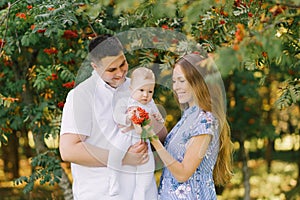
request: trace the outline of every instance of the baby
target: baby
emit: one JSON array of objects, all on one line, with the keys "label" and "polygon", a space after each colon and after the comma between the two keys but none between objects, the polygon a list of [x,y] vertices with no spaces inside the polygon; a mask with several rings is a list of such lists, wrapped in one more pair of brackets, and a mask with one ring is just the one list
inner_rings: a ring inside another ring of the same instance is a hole
[{"label": "baby", "polygon": [[[157,107],[152,98],[153,96],[155,84],[155,77],[153,72],[149,69],[144,67],[141,67],[136,69],[132,72],[130,86],[131,93],[128,98],[118,99],[114,109],[114,121],[124,127],[129,127],[133,125],[131,119],[132,111],[139,107],[143,109],[159,123],[165,123]],[[155,163],[149,140],[147,138],[148,146],[148,154],[149,160],[145,164],[134,167],[130,167],[135,169],[135,184],[133,192],[133,200],[143,200],[147,199],[146,195],[148,190],[155,185],[154,176]],[[124,155],[124,153],[118,153],[118,151],[110,151],[110,155],[107,163],[114,163],[115,168],[110,171],[112,171],[111,182],[112,180],[111,189],[111,194],[113,195],[118,193],[119,184],[118,183],[118,170],[122,170],[121,162],[120,162]],[[122,136],[117,136],[113,143],[113,145],[119,149],[123,149],[125,153],[130,145],[135,144],[136,142],[141,140],[141,135],[134,129],[125,133],[118,133]]]}]

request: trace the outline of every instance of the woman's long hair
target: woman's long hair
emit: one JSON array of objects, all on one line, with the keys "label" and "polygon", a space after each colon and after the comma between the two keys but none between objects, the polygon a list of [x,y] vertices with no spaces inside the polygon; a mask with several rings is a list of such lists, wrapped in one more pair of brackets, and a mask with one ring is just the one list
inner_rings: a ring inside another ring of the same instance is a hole
[{"label": "woman's long hair", "polygon": [[[216,185],[224,185],[229,182],[232,177],[232,155],[233,147],[230,136],[230,128],[228,122],[226,118],[226,102],[223,82],[219,72],[213,62],[211,58],[206,58],[198,54],[187,54],[180,59],[176,64],[180,65],[185,77],[195,94],[194,95],[196,102],[200,108],[204,110],[212,113],[219,121],[220,133],[219,137],[220,141],[219,151],[217,160],[214,169],[213,174],[214,180]],[[180,105],[183,107],[185,105]]]}]

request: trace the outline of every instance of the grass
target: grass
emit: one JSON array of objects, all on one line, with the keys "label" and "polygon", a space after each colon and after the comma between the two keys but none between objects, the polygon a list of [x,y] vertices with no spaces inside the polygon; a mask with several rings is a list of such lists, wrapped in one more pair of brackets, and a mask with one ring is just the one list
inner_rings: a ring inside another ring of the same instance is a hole
[{"label": "grass", "polygon": [[[251,188],[251,200],[300,200],[300,192],[294,192],[291,197],[287,198],[286,194],[294,188],[297,184],[296,179],[299,174],[296,163],[280,161],[276,160],[272,161],[271,171],[268,175],[265,161],[261,159],[257,159],[255,160],[250,160],[248,164],[251,176],[250,180]],[[22,192],[22,186],[14,186],[11,180],[6,180],[2,170],[2,173],[0,168],[0,200],[30,200],[32,199],[37,200],[41,199],[46,200],[58,200],[63,199],[62,193],[57,185],[52,187],[46,185],[42,186],[36,184],[33,191],[27,195]],[[242,200],[244,196],[244,189],[242,179],[241,164],[237,163],[235,167],[234,176],[230,184],[227,185],[222,194],[218,196],[218,200]],[[22,168],[22,176],[25,172],[29,173],[30,169],[24,169],[24,165]],[[156,176],[157,182],[161,174],[157,171]]]},{"label": "grass", "polygon": [[[300,200],[300,193],[296,194],[288,199],[287,198],[285,193],[295,188],[297,183],[296,179],[298,175],[297,167],[296,163],[288,162],[276,161],[278,160],[272,161],[271,170],[269,174],[267,171],[267,166],[264,160],[251,160],[247,163],[250,169],[251,178],[250,176],[250,183],[251,191],[250,193],[251,199],[255,200]],[[241,165],[237,165],[235,169],[235,175],[231,183],[226,187],[221,196],[219,196],[218,200],[236,200],[243,199],[244,195],[244,189],[242,179]]]}]

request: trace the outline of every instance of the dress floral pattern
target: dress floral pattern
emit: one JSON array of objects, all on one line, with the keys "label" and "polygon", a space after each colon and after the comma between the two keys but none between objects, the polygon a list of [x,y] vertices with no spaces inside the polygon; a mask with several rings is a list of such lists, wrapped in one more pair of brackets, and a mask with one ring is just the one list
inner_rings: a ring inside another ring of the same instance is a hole
[{"label": "dress floral pattern", "polygon": [[159,191],[159,200],[173,200],[177,199],[190,200],[216,200],[217,198],[213,178],[213,171],[217,158],[219,146],[219,128],[217,119],[213,116],[211,112],[206,112],[197,106],[193,106],[185,110],[180,120],[168,135],[165,141],[165,147],[170,154],[177,160],[180,162],[183,160],[188,142],[192,137],[203,134],[209,134],[213,136],[205,156],[193,175],[185,182],[178,182],[166,167],[163,170],[160,182]]}]

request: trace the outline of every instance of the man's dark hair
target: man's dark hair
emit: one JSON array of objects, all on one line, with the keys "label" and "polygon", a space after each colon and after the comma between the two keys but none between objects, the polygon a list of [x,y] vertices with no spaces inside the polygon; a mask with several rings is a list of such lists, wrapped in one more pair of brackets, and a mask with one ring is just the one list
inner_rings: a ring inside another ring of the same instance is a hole
[{"label": "man's dark hair", "polygon": [[103,34],[105,35],[100,35],[92,39],[89,45],[89,52],[91,60],[91,61],[95,62],[99,62],[102,58],[104,58],[108,56],[116,56],[120,54],[123,50],[123,47],[121,43],[118,39],[118,38],[109,34]]}]

